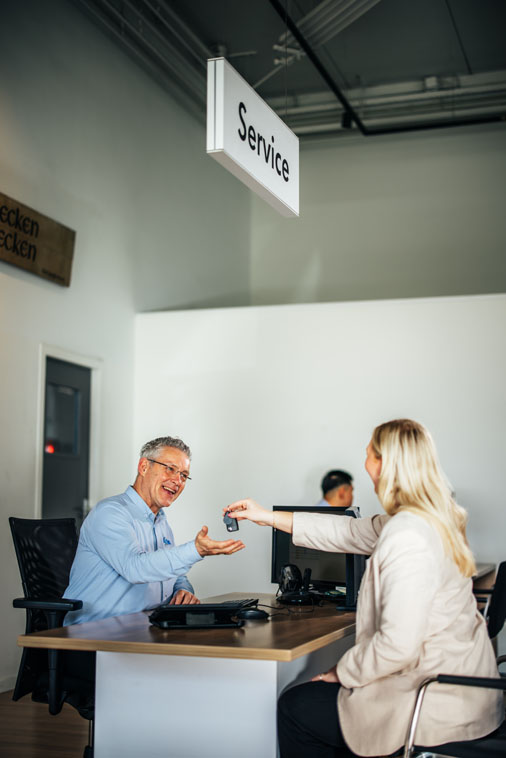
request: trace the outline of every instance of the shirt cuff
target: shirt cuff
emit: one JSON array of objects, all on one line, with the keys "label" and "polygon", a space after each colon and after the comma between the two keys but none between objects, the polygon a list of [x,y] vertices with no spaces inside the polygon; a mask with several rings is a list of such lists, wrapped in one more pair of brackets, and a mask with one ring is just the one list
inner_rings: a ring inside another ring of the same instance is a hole
[{"label": "shirt cuff", "polygon": [[193,587],[189,581],[186,576],[178,578],[174,584],[172,595],[173,596],[180,590],[186,590],[194,594],[195,594]]},{"label": "shirt cuff", "polygon": [[181,550],[182,561],[189,566],[193,565],[193,564],[202,560],[204,556],[201,556],[196,547],[194,539],[191,541],[177,546],[179,552]]}]

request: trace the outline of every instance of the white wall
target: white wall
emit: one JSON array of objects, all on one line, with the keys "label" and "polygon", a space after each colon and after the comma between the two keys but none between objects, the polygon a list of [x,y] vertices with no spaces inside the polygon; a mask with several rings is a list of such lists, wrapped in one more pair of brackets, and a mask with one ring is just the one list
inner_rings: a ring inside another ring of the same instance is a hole
[{"label": "white wall", "polygon": [[[24,628],[24,613],[11,608],[13,598],[22,593],[6,517],[35,517],[36,473],[39,359],[41,343],[97,360],[102,367],[97,498],[122,490],[132,479],[133,318],[135,310],[206,303],[248,302],[249,193],[204,154],[205,129],[180,109],[70,3],[8,0],[1,5],[0,46],[0,191],[76,230],[77,234],[71,287],[62,288],[0,262],[0,347],[3,365],[0,377],[0,427],[2,431],[2,454],[0,458],[0,544],[1,592],[0,692],[12,686],[19,659],[16,637]],[[171,335],[163,335],[164,350],[170,351]]]},{"label": "white wall", "polygon": [[[264,504],[312,505],[320,498],[319,483],[324,471],[340,466],[354,473],[356,484],[356,501],[365,516],[381,510],[363,467],[366,446],[374,425],[394,417],[411,417],[426,424],[434,435],[442,463],[462,505],[469,510],[469,538],[478,561],[503,561],[505,528],[504,457],[506,346],[503,335],[506,316],[506,296],[471,297],[263,307],[193,312],[143,314],[136,317],[135,438],[137,445],[159,434],[178,434],[193,448],[192,480],[168,514],[179,542],[191,538],[203,522],[209,525],[212,536],[227,537],[221,518],[222,505],[250,495]],[[190,576],[201,596],[230,591],[270,591],[270,530],[243,523],[239,533],[248,547],[233,557],[208,558],[193,568]],[[179,335],[169,355],[163,347],[163,335],[169,332]]]},{"label": "white wall", "polygon": [[300,162],[300,219],[282,219],[256,197],[252,201],[251,285],[253,304],[316,302],[506,292],[506,256],[503,251],[506,234],[506,124],[499,124],[370,137],[355,137],[332,142],[302,143]]}]

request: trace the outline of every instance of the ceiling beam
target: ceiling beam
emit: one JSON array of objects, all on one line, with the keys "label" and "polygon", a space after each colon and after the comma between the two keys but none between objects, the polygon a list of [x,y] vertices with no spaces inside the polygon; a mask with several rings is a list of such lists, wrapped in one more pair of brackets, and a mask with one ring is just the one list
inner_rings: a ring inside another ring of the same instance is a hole
[{"label": "ceiling beam", "polygon": [[[338,86],[308,42],[279,0],[269,0],[270,4],[278,14],[299,45],[343,108],[341,126],[350,126],[354,122],[364,136],[373,136],[401,132],[439,128],[443,126],[459,126],[503,121],[505,117],[504,100],[494,113],[473,114],[466,114],[456,118],[451,117],[446,114],[441,118],[430,118],[413,123],[398,123],[403,119],[398,118],[396,126],[391,124],[372,128],[366,125],[354,106]],[[411,121],[409,112],[406,119]]]}]

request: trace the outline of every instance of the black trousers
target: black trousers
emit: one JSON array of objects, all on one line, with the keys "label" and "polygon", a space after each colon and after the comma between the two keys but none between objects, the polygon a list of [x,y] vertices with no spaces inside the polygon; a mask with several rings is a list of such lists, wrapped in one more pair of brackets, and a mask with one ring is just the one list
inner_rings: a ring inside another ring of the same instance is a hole
[{"label": "black trousers", "polygon": [[340,727],[337,706],[337,696],[340,684],[317,681],[306,683],[292,688],[283,693],[278,702],[278,735],[281,758],[351,758],[355,756],[346,745]]}]

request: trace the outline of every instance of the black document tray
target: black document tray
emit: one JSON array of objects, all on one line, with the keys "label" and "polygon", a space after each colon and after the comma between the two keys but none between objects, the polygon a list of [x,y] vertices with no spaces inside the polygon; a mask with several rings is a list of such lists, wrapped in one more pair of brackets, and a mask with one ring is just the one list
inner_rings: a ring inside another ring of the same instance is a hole
[{"label": "black document tray", "polygon": [[240,610],[256,606],[259,599],[246,599],[235,601],[227,601],[220,603],[203,603],[196,605],[161,605],[152,612],[149,617],[150,623],[164,629],[226,628],[241,627],[245,623],[235,617]]}]

